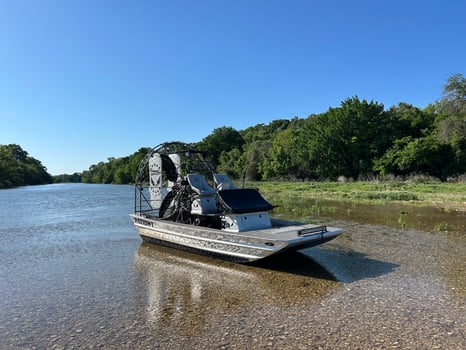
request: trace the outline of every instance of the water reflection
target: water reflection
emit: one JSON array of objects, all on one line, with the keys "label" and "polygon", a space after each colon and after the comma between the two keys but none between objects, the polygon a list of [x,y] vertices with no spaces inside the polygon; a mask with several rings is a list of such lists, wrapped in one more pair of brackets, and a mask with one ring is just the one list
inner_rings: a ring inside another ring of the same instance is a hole
[{"label": "water reflection", "polygon": [[[235,306],[233,295],[239,301],[246,298],[241,298],[245,286],[257,284],[257,276],[237,268],[219,263],[213,264],[201,257],[189,256],[182,256],[187,253],[172,251],[171,249],[143,243],[136,253],[134,263],[137,276],[137,288],[147,292],[148,303],[147,314],[148,321],[154,323],[181,322],[181,318],[191,315],[194,311],[198,315],[203,314],[204,318],[208,316],[209,311],[214,305],[205,305],[205,299],[209,299],[217,304],[221,304],[225,307]],[[226,289],[230,292],[227,295],[221,291]]]},{"label": "water reflection", "polygon": [[278,215],[297,220],[302,220],[311,222],[324,221],[327,219],[350,220],[360,223],[379,224],[387,225],[398,228],[412,228],[432,232],[444,232],[463,235],[466,233],[466,212],[454,210],[442,207],[420,206],[402,204],[398,203],[374,204],[367,204],[351,202],[345,202],[330,200],[301,199],[301,200],[290,202],[284,202],[274,203],[278,205]]},{"label": "water reflection", "polygon": [[196,333],[207,324],[213,315],[228,315],[253,308],[278,307],[314,303],[318,302],[332,291],[342,286],[326,270],[308,257],[301,254],[291,255],[281,262],[270,260],[256,266],[240,265],[158,246],[142,243],[135,256],[134,265],[136,272],[136,287],[140,293],[146,293],[147,301],[146,316],[148,322],[155,326],[163,326],[190,325],[189,329],[184,328],[185,333]]}]

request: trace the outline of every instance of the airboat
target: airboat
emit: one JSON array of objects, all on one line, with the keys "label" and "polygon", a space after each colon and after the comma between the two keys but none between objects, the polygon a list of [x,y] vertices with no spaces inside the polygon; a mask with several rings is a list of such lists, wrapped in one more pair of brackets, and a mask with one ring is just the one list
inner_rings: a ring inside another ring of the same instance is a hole
[{"label": "airboat", "polygon": [[144,241],[170,247],[241,263],[251,262],[289,251],[298,250],[318,245],[330,241],[342,233],[342,229],[275,218],[268,214],[275,208],[256,189],[239,187],[225,174],[216,173],[204,152],[182,142],[169,142],[160,144],[149,151],[141,162],[136,175],[134,201],[134,213],[130,215],[139,234]]}]

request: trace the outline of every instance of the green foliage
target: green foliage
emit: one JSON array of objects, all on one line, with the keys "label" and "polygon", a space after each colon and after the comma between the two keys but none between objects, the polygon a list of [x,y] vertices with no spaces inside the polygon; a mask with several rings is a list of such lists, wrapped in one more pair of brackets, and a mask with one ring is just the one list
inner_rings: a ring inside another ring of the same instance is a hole
[{"label": "green foliage", "polygon": [[270,141],[270,137],[280,131],[286,130],[290,124],[290,120],[284,119],[278,119],[280,120],[275,120],[270,123],[266,125],[264,124],[259,124],[250,127],[241,132],[241,134],[248,145],[256,141]]},{"label": "green foliage", "polygon": [[292,200],[296,203],[301,200],[311,199],[332,200],[358,202],[385,203],[393,201],[410,202],[414,201],[418,204],[422,204],[431,205],[433,202],[438,204],[443,203],[447,207],[463,206],[465,201],[466,183],[442,183],[437,181],[433,182],[425,182],[418,184],[405,181],[393,181],[385,182],[363,181],[341,183],[337,182],[307,182],[303,183],[279,182],[268,181],[266,182],[247,182],[246,187],[258,187],[263,196],[272,202],[287,200]]},{"label": "green foliage", "polygon": [[79,173],[75,173],[71,174],[65,174],[57,175],[53,176],[53,182],[56,183],[77,183],[81,182],[81,174]]},{"label": "green foliage", "polygon": [[243,168],[244,160],[242,153],[238,148],[234,148],[229,151],[223,151],[220,156],[220,164],[217,168],[220,173],[224,173],[228,175],[232,178],[237,180],[241,176],[241,172]]},{"label": "green foliage", "polygon": [[365,192],[355,193],[353,196],[354,199],[361,200],[367,200],[374,201],[372,200],[385,201],[413,201],[418,200],[418,196],[414,194],[407,192]]},{"label": "green foliage", "polygon": [[307,129],[304,127],[290,127],[277,133],[272,143],[269,153],[270,157],[263,162],[264,178],[268,179],[278,177],[286,178],[291,176],[294,179],[304,179],[310,176],[309,157],[309,150],[307,146]]},{"label": "green foliage", "polygon": [[439,113],[450,116],[466,116],[466,78],[461,74],[457,73],[448,78],[443,88],[443,96],[441,100],[437,103],[437,109]]},{"label": "green foliage", "polygon": [[245,179],[252,180],[261,180],[265,177],[263,169],[263,164],[266,164],[270,157],[270,151],[272,147],[272,143],[267,140],[257,140],[249,144],[245,145],[244,158],[244,163],[243,174]]},{"label": "green foliage", "polygon": [[400,103],[396,106],[392,106],[387,112],[390,119],[390,130],[394,139],[400,139],[407,136],[416,137],[421,137],[430,134],[434,130],[435,112],[431,109],[422,110],[409,104],[404,103]]},{"label": "green foliage", "polygon": [[196,147],[203,151],[206,151],[214,167],[217,167],[220,162],[220,157],[223,152],[228,152],[235,148],[242,151],[242,147],[245,142],[243,138],[239,132],[233,128],[224,126],[219,128],[214,129],[213,132],[196,145]]},{"label": "green foliage", "polygon": [[136,177],[136,175],[139,164],[150,149],[151,148],[141,148],[131,156],[119,158],[108,158],[108,162],[100,162],[95,165],[91,165],[88,170],[84,171],[81,175],[81,181],[87,183],[125,184],[133,182]]},{"label": "green foliage", "polygon": [[408,137],[396,141],[394,146],[386,152],[384,156],[375,162],[374,168],[384,175],[389,172],[399,175],[408,175],[416,173],[420,173],[433,176],[445,181],[452,172],[451,168],[454,160],[454,155],[450,146],[445,144],[440,144],[433,135],[415,139]]},{"label": "green foliage", "polygon": [[0,188],[5,187],[10,187],[28,185],[35,185],[52,183],[52,178],[40,161],[32,157],[18,145],[14,144],[10,144],[8,145],[0,145]]},{"label": "green foliage", "polygon": [[381,156],[391,141],[386,132],[391,129],[389,116],[383,111],[383,105],[373,102],[361,101],[356,97],[343,101],[340,108],[330,108],[326,113],[319,115],[312,119],[311,130],[309,138],[310,142],[309,149],[311,158],[315,164],[317,177],[335,179],[341,175],[355,179],[371,172],[372,164],[374,159]]}]

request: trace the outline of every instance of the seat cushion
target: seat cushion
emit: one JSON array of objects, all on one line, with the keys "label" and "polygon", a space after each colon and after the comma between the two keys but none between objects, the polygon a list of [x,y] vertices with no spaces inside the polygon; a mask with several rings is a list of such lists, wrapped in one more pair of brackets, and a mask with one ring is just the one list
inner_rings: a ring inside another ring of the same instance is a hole
[{"label": "seat cushion", "polygon": [[257,190],[253,189],[228,189],[224,190],[218,191],[218,197],[219,201],[226,210],[227,212],[239,214],[246,213],[259,212],[272,210],[275,207],[265,200]]}]

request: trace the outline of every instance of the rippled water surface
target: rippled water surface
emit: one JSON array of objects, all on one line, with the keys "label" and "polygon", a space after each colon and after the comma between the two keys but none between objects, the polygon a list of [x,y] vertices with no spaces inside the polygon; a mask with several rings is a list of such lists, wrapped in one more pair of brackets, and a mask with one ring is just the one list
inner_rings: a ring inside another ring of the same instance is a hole
[{"label": "rippled water surface", "polygon": [[[460,213],[441,211],[437,229],[410,224],[400,225],[399,213],[415,213],[413,209],[387,207],[379,211],[380,220],[337,214],[315,212],[317,219],[345,229],[345,234],[327,244],[277,259],[253,265],[237,265],[142,243],[127,215],[133,210],[133,188],[129,186],[66,184],[0,190],[0,349],[118,348],[163,349],[195,348],[220,349],[302,349],[317,348],[332,349],[361,348],[466,349],[466,233],[461,227]],[[284,208],[280,215],[292,216]],[[297,216],[308,216],[305,210]]]}]

